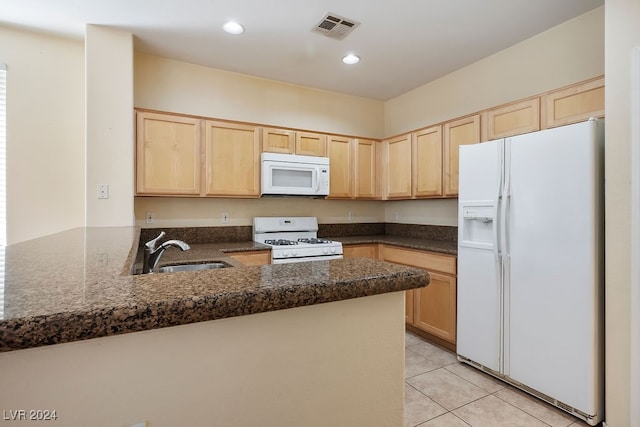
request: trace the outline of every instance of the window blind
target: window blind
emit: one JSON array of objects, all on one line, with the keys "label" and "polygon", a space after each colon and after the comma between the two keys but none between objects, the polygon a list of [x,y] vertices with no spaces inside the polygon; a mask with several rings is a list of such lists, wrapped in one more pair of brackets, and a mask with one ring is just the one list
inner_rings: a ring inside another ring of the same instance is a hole
[{"label": "window blind", "polygon": [[[6,245],[6,110],[6,65],[1,63],[0,64],[0,246]],[[2,266],[4,266],[4,262],[2,262]]]},{"label": "window blind", "polygon": [[6,224],[6,65],[0,62],[0,319],[4,318],[4,289],[5,267]]}]

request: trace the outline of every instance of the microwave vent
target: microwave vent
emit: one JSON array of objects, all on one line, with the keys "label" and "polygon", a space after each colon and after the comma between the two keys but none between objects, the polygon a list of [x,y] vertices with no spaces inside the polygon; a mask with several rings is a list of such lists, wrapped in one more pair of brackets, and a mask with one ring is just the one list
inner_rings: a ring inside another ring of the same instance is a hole
[{"label": "microwave vent", "polygon": [[343,39],[357,27],[360,23],[333,13],[327,13],[313,29],[313,31],[331,38],[339,40]]}]

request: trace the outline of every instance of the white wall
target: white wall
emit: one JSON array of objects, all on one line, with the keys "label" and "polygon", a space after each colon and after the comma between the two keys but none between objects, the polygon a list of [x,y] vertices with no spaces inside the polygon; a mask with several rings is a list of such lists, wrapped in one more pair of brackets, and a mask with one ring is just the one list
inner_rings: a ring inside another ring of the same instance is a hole
[{"label": "white wall", "polygon": [[391,100],[385,102],[385,135],[391,136],[455,118],[601,75],[604,71],[604,7],[600,7],[513,46]]},{"label": "white wall", "polygon": [[[173,198],[137,197],[135,205],[136,224],[145,228],[164,227],[213,226],[250,226],[254,216],[316,216],[319,222],[324,224],[341,223],[361,223],[384,222],[385,218],[384,201],[347,201],[318,199],[270,197],[259,199],[249,199],[209,198],[202,199],[192,198]],[[145,224],[145,212],[154,212],[155,220],[154,224]],[[223,212],[229,213],[230,220],[228,224],[222,224],[222,218]],[[349,220],[349,212],[353,214]]]},{"label": "white wall", "polygon": [[10,244],[84,225],[84,71],[84,52],[82,43],[23,31],[0,27],[0,61],[7,64],[7,237]]},{"label": "white wall", "polygon": [[233,120],[265,124],[380,139],[384,133],[383,111],[384,104],[380,101],[284,83],[187,63],[141,53],[135,53],[135,107],[145,108]]},{"label": "white wall", "polygon": [[[93,25],[87,25],[85,36],[86,66],[86,226],[122,226],[133,225],[134,163],[133,71],[133,38],[130,33]],[[97,184],[107,184],[109,188],[109,199],[97,199]]]},{"label": "white wall", "polygon": [[606,232],[606,308],[606,418],[609,427],[623,427],[639,424],[640,420],[630,418],[630,407],[640,405],[639,401],[632,402],[630,396],[630,365],[640,363],[630,358],[630,325],[631,264],[639,261],[630,259],[631,243],[631,187],[631,113],[630,109],[631,77],[631,51],[634,46],[640,46],[640,3],[636,1],[620,0],[607,0],[605,4],[606,12],[606,70],[605,74],[606,144],[605,150]]}]

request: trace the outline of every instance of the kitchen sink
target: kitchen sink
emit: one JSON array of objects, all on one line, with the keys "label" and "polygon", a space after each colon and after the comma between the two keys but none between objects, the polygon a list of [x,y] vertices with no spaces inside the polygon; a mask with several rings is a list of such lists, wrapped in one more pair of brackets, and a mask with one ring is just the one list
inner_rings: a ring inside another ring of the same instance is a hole
[{"label": "kitchen sink", "polygon": [[224,268],[232,267],[231,265],[225,262],[219,261],[210,261],[212,262],[198,263],[185,264],[165,265],[157,268],[157,273],[168,273],[190,271],[194,271]]}]

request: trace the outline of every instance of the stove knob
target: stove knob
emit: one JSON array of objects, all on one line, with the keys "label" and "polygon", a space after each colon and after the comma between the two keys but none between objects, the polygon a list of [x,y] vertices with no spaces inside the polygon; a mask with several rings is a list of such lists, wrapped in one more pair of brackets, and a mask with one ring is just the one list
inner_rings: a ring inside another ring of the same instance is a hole
[{"label": "stove knob", "polygon": [[336,249],[335,248],[331,248],[331,254],[335,254],[336,253]]},{"label": "stove knob", "polygon": [[289,252],[288,251],[284,251],[282,252],[284,257],[288,257],[289,256]]},{"label": "stove knob", "polygon": [[330,252],[328,250],[327,248],[323,248],[322,253],[326,255]]},{"label": "stove knob", "polygon": [[291,251],[291,256],[295,257],[297,254],[297,252],[295,251]]}]

